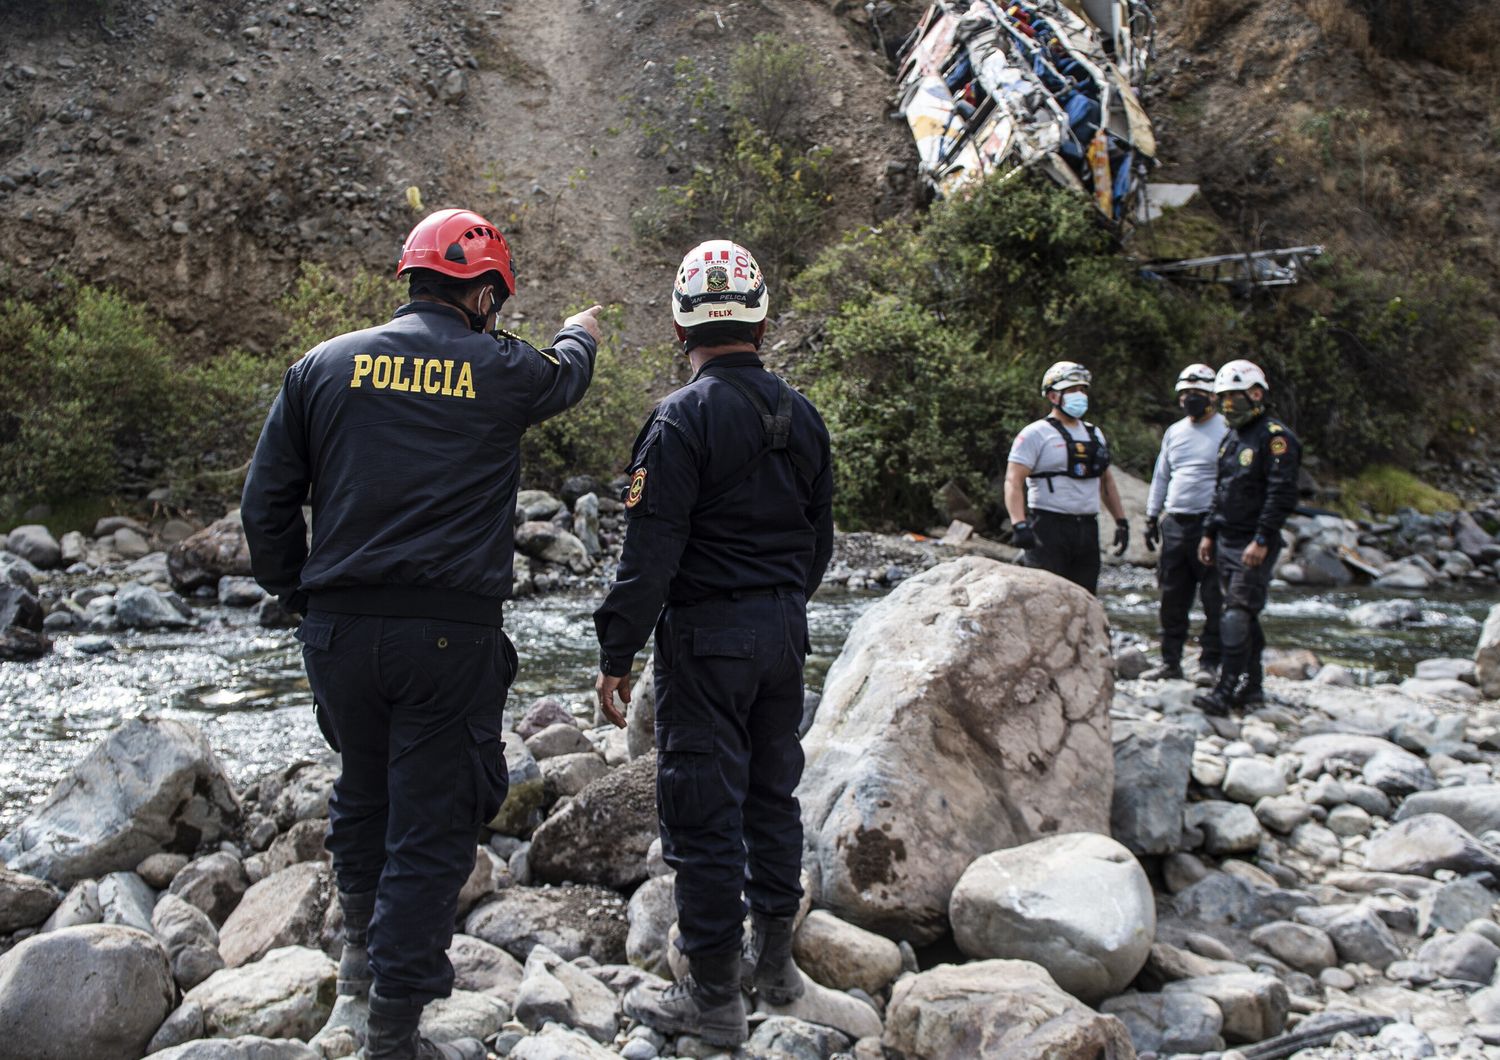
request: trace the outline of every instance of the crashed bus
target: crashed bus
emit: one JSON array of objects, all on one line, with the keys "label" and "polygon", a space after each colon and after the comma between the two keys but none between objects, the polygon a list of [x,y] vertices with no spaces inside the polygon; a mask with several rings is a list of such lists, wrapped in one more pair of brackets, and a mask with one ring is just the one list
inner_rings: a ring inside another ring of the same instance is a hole
[{"label": "crashed bus", "polygon": [[898,108],[913,132],[924,180],[941,196],[993,173],[1010,173],[1036,166],[1059,183],[1089,196],[1105,217],[1116,223],[1131,219],[1144,189],[1146,172],[1156,163],[1156,144],[1150,121],[1137,95],[1146,73],[1154,27],[1153,15],[1144,0],[1016,0],[1003,4],[988,0],[941,0],[928,9],[898,55]]}]

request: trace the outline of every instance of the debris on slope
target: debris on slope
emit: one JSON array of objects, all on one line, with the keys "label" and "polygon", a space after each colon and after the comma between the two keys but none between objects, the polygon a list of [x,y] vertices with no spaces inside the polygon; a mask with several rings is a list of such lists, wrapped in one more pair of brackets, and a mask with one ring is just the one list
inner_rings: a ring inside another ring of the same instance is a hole
[{"label": "debris on slope", "polygon": [[1156,142],[1149,118],[1137,99],[1150,54],[1154,21],[1144,0],[1084,3],[1082,12],[1059,0],[1019,0],[1005,8],[990,0],[938,0],[928,10],[903,50],[899,72],[898,107],[910,126],[920,154],[923,177],[942,195],[987,175],[1038,166],[1060,184],[1090,195],[1104,216],[1117,222],[1131,219],[1148,169],[1155,164]]}]

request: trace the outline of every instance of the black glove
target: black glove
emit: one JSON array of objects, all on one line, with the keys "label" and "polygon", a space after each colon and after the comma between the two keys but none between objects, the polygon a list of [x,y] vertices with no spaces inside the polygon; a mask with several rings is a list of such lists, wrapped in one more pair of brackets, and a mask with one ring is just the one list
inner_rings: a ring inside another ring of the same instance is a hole
[{"label": "black glove", "polygon": [[1013,525],[1011,540],[1012,546],[1025,550],[1031,550],[1037,548],[1039,543],[1033,528],[1029,522],[1023,521]]},{"label": "black glove", "polygon": [[1128,547],[1129,539],[1129,525],[1127,519],[1117,519],[1113,542],[1115,548],[1113,555],[1117,557],[1123,556]]},{"label": "black glove", "polygon": [[1151,517],[1146,520],[1144,535],[1144,544],[1147,550],[1154,552],[1160,539],[1159,521],[1157,517]]}]

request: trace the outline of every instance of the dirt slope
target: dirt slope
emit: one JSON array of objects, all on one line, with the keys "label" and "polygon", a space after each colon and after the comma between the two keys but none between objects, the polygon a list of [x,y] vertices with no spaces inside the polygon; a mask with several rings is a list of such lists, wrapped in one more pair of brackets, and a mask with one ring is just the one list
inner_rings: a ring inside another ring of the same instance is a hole
[{"label": "dirt slope", "polygon": [[282,329],[270,307],[304,259],[388,268],[414,217],[405,189],[419,187],[424,207],[471,204],[513,234],[522,292],[506,309],[547,322],[584,297],[625,305],[631,338],[655,342],[662,334],[658,304],[675,262],[633,246],[629,215],[668,179],[664,160],[643,149],[640,122],[673,117],[664,107],[677,57],[691,56],[705,77],[722,78],[732,49],[762,31],[806,41],[821,57],[829,95],[813,109],[818,141],[835,148],[841,174],[835,195],[838,227],[871,220],[891,159],[903,164],[911,152],[902,128],[887,119],[885,70],[852,24],[814,0],[739,0],[715,9],[649,0],[567,0],[470,5],[444,0],[225,0],[158,0],[106,7],[107,15],[61,20],[35,17],[36,0],[0,12],[0,233],[12,288],[55,266],[150,297],[185,334],[185,350],[204,354],[232,340],[264,346]]},{"label": "dirt slope", "polygon": [[[1407,4],[1432,16],[1420,24],[1421,39],[1391,40],[1401,27],[1365,14],[1381,5],[1355,0],[1157,0],[1158,60],[1145,99],[1158,132],[1163,164],[1156,179],[1201,183],[1212,212],[1242,249],[1318,242],[1361,261],[1403,270],[1432,269],[1451,261],[1495,291],[1500,287],[1500,120],[1494,68],[1465,49],[1485,44],[1497,21],[1478,4]],[[1415,56],[1431,51],[1446,65]]]}]

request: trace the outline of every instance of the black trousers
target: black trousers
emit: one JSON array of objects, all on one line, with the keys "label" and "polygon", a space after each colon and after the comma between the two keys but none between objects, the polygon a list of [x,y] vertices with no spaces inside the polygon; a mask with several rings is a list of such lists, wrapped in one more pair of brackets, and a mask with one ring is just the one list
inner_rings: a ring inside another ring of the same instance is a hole
[{"label": "black trousers", "polygon": [[692,957],[738,950],[746,905],[771,918],[794,916],[801,898],[800,874],[803,836],[799,804],[794,795],[805,762],[797,731],[803,704],[803,668],[807,647],[806,601],[800,591],[668,606],[657,626],[654,661],[658,763],[657,798],[664,859],[676,872],[675,894],[682,951]]},{"label": "black trousers", "polygon": [[1024,565],[1049,571],[1077,584],[1091,593],[1096,592],[1101,563],[1099,548],[1097,514],[1074,515],[1036,509],[1031,516],[1031,523],[1038,540],[1038,547],[1025,551]]},{"label": "black trousers", "polygon": [[427,619],[348,615],[312,611],[297,632],[325,736],[342,757],[342,771],[334,784],[327,841],[340,891],[377,894],[368,945],[374,986],[381,996],[426,1001],[450,995],[454,974],[446,954],[455,926],[458,895],[474,865],[479,828],[496,814],[509,789],[501,736],[503,704],[517,668],[515,649],[499,627]]},{"label": "black trousers", "polygon": [[1218,666],[1221,656],[1220,631],[1221,593],[1218,576],[1212,567],[1206,567],[1198,560],[1198,548],[1202,534],[1203,515],[1175,515],[1167,512],[1160,520],[1161,540],[1157,572],[1160,595],[1161,652],[1165,663],[1180,665],[1190,630],[1190,613],[1195,596],[1200,596],[1205,615],[1201,639],[1202,663],[1207,666]]},{"label": "black trousers", "polygon": [[1226,692],[1259,692],[1263,686],[1262,656],[1265,645],[1265,638],[1258,617],[1267,602],[1269,586],[1281,548],[1280,536],[1269,546],[1268,554],[1259,566],[1251,568],[1243,564],[1242,553],[1253,540],[1253,535],[1221,533],[1216,540],[1215,558],[1223,605],[1220,631],[1222,654],[1219,688]]}]

